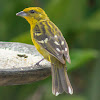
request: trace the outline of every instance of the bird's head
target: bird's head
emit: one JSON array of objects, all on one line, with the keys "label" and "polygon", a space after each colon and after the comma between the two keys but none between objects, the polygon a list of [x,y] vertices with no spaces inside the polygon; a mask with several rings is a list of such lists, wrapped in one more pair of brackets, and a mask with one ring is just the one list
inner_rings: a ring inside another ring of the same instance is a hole
[{"label": "bird's head", "polygon": [[30,8],[25,8],[24,10],[17,13],[17,14],[15,15],[20,16],[24,18],[31,24],[33,23],[33,24],[38,21],[42,20],[46,20],[49,19],[47,15],[44,10],[39,7],[28,7]]}]

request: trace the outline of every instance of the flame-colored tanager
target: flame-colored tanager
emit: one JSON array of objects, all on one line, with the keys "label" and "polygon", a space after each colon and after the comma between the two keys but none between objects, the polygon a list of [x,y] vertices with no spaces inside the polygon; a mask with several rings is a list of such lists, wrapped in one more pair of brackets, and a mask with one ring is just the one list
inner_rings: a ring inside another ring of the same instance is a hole
[{"label": "flame-colored tanager", "polygon": [[22,11],[16,14],[18,16],[24,17],[29,23],[31,28],[31,37],[34,44],[36,48],[43,57],[50,62],[51,62],[52,79],[52,93],[57,96],[65,91],[66,93],[73,94],[73,89],[70,83],[66,70],[66,60],[70,63],[69,49],[67,43],[64,38],[61,32],[55,24],[51,21],[47,15],[44,10],[39,7],[28,7],[30,8],[26,8]]}]

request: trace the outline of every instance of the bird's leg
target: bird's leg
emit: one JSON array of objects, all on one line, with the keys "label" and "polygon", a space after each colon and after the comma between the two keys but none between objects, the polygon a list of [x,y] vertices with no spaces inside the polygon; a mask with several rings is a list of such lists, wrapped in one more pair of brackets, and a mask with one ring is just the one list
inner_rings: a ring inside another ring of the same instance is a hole
[{"label": "bird's leg", "polygon": [[44,58],[42,59],[33,66],[39,66],[39,63],[44,60]]}]

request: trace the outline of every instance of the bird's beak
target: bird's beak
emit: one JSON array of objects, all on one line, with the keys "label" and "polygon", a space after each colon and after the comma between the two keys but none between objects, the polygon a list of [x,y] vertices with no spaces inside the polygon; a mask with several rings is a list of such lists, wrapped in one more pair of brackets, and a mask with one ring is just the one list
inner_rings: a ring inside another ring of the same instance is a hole
[{"label": "bird's beak", "polygon": [[27,12],[21,11],[17,13],[16,12],[16,16],[19,16],[24,17],[29,15],[26,13]]}]

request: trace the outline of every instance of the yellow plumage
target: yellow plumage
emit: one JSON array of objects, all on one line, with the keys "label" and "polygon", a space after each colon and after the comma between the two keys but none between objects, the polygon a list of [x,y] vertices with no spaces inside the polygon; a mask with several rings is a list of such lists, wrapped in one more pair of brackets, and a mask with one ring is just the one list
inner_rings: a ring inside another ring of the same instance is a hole
[{"label": "yellow plumage", "polygon": [[45,59],[51,62],[52,78],[52,93],[57,96],[59,94],[63,93],[64,91],[68,93],[73,94],[73,90],[68,77],[66,70],[66,59],[70,64],[70,59],[68,46],[67,43],[64,38],[61,32],[56,25],[52,22],[50,20],[46,13],[45,14],[44,10],[38,7],[28,7],[30,8],[26,8],[22,11],[16,14],[18,16],[24,17],[29,23],[31,28],[31,38],[33,42],[33,43],[39,52],[44,58]]}]

